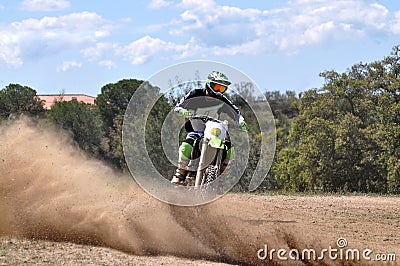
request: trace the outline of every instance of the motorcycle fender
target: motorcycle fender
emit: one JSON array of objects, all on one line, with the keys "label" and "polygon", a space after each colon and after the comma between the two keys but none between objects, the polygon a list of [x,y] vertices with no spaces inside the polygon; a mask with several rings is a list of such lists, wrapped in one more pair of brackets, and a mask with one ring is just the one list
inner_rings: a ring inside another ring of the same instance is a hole
[{"label": "motorcycle fender", "polygon": [[208,145],[214,148],[220,149],[224,149],[225,148],[225,144],[221,142],[223,141],[222,140],[217,138],[211,138],[209,141]]}]

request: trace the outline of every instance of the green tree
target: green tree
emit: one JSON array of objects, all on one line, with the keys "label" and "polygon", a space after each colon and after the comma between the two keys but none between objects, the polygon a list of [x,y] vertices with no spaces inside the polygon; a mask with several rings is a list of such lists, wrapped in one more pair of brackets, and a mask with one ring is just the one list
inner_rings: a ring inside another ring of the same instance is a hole
[{"label": "green tree", "polygon": [[276,152],[287,146],[290,127],[291,122],[294,117],[298,116],[299,112],[299,100],[296,96],[295,92],[291,91],[286,91],[284,94],[279,91],[272,91],[270,92],[266,92],[265,95],[273,113],[275,119],[276,133],[277,137],[276,146]]},{"label": "green tree", "polygon": [[307,185],[307,181],[303,179],[304,175],[301,174],[303,169],[300,168],[300,164],[297,161],[299,157],[298,151],[294,148],[288,147],[280,151],[279,156],[275,157],[274,165],[273,163],[272,167],[272,171],[277,184],[275,188],[279,189],[283,189],[289,191],[306,191],[308,187]]},{"label": "green tree", "polygon": [[298,104],[298,99],[294,91],[286,91],[284,94],[279,91],[268,91],[264,94],[267,100],[275,117],[279,119],[280,118],[291,119],[295,117],[299,114]]},{"label": "green tree", "polygon": [[122,143],[122,127],[124,115],[126,109],[133,94],[142,83],[142,80],[130,79],[124,79],[114,83],[105,84],[101,89],[101,93],[96,98],[95,103],[98,109],[103,122],[104,135],[101,144],[101,148],[104,158],[120,169],[126,169],[125,159],[124,159]]},{"label": "green tree", "polygon": [[64,101],[56,102],[47,113],[48,119],[57,125],[70,132],[73,138],[78,144],[80,148],[93,155],[98,155],[102,134],[101,125],[102,127],[100,116],[96,108],[89,104],[88,104],[74,100],[72,101]]},{"label": "green tree", "polygon": [[163,148],[161,144],[161,133],[164,122],[166,117],[173,107],[169,104],[168,100],[164,95],[160,95],[159,89],[153,87],[153,92],[148,93],[155,95],[148,98],[150,99],[159,98],[151,110],[149,116],[147,120],[145,129],[146,133],[145,138],[146,145],[149,152],[150,159],[151,159],[154,166],[159,171],[161,175],[167,178],[171,178],[175,172],[175,168],[168,160],[164,154]]},{"label": "green tree", "polygon": [[371,67],[370,70],[374,75],[376,81],[374,84],[375,89],[377,92],[375,103],[376,103],[376,117],[377,123],[376,127],[372,128],[377,133],[376,136],[377,141],[380,145],[382,152],[380,157],[380,161],[385,163],[387,174],[386,178],[388,183],[388,192],[395,193],[400,193],[400,45],[393,47],[392,54],[380,62]]},{"label": "green tree", "polygon": [[36,95],[36,91],[30,87],[24,86],[17,84],[8,84],[4,89],[0,90],[0,117],[4,119],[8,117],[13,114],[17,115],[20,114],[28,114],[36,116],[44,114],[43,102],[39,100]]},{"label": "green tree", "polygon": [[[124,156],[124,152],[122,144],[122,128],[126,109],[133,95],[141,85],[147,86],[145,91],[146,95],[143,95],[143,101],[139,102],[144,112],[148,108],[152,107],[150,114],[146,122],[146,133],[145,140],[150,157],[159,171],[166,175],[170,172],[170,165],[164,155],[161,144],[161,128],[165,118],[171,108],[166,97],[160,94],[160,89],[149,84],[144,84],[142,80],[131,79],[129,80],[125,79],[113,84],[108,84],[102,87],[101,92],[95,101],[103,120],[103,128],[105,132],[102,142],[101,147],[105,158],[118,168],[126,170],[127,168]],[[132,122],[143,123],[143,118],[130,118]],[[160,98],[154,106],[150,106],[148,102],[156,98]],[[135,153],[135,151],[130,152]]]},{"label": "green tree", "polygon": [[399,79],[400,69],[400,50],[398,46],[393,49],[391,55],[382,60],[368,64],[363,63],[355,64],[345,73],[340,74],[334,71],[327,71],[320,74],[326,81],[322,88],[306,91],[300,99],[300,115],[294,119],[291,128],[288,147],[281,150],[278,155],[277,164],[274,168],[277,177],[286,182],[283,187],[297,188],[296,184],[290,183],[298,177],[293,176],[296,172],[285,170],[285,166],[290,158],[296,169],[301,169],[299,174],[301,180],[307,180],[307,189],[311,190],[318,189],[329,191],[400,192],[400,178],[399,171],[400,151],[400,111],[399,105],[400,95],[400,83]]},{"label": "green tree", "polygon": [[95,103],[98,108],[104,123],[104,128],[106,129],[114,127],[114,119],[118,116],[123,115],[127,107],[132,96],[137,89],[142,83],[142,80],[132,79],[124,79],[115,83],[111,83],[104,85],[101,89],[101,93],[96,97]]}]

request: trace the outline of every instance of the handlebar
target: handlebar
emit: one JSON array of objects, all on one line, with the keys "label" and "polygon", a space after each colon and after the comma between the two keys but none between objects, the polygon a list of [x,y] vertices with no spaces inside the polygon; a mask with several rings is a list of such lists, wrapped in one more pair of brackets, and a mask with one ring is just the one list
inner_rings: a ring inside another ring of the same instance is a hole
[{"label": "handlebar", "polygon": [[202,120],[204,122],[211,121],[221,123],[223,123],[223,121],[219,120],[209,116],[205,115],[195,115],[187,117],[191,119],[195,119]]},{"label": "handlebar", "polygon": [[[191,119],[195,119],[202,120],[205,124],[205,122],[210,121],[221,123],[223,123],[227,120],[222,121],[206,115],[191,115],[193,116],[188,116],[187,118]],[[239,125],[235,123],[236,124],[230,125],[231,129],[232,127],[240,130],[246,132],[246,131],[242,129]]]}]

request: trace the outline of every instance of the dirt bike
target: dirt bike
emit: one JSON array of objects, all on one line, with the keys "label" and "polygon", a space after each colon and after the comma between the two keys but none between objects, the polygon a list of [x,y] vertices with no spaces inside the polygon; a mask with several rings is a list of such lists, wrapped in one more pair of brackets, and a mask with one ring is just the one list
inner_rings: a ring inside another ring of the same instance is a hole
[{"label": "dirt bike", "polygon": [[204,115],[198,116],[196,115],[191,117],[191,119],[201,119],[205,124],[204,135],[200,142],[194,147],[191,160],[186,168],[186,177],[185,182],[186,186],[191,186],[195,188],[206,188],[211,187],[214,189],[222,189],[223,183],[222,178],[219,178],[221,174],[221,166],[224,153],[226,154],[226,148],[225,141],[227,137],[228,121],[223,121]]}]

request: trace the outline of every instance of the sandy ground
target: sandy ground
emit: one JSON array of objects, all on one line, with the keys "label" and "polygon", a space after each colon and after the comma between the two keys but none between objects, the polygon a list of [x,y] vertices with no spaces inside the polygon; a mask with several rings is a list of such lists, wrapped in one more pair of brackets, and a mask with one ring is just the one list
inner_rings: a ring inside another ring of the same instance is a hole
[{"label": "sandy ground", "polygon": [[[68,265],[214,265],[220,263],[239,265],[380,265],[400,265],[400,197],[334,196],[260,196],[245,194],[229,194],[214,202],[198,207],[177,207],[160,202],[142,191],[130,177],[115,173],[101,162],[88,158],[61,132],[41,128],[27,121],[18,121],[13,124],[0,127],[0,217],[0,264],[9,265],[27,264]],[[396,260],[383,264],[378,259]]]},{"label": "sandy ground", "polygon": [[170,256],[136,256],[108,248],[84,245],[77,244],[66,242],[53,242],[41,240],[24,239],[12,237],[2,237],[0,240],[0,265],[91,265],[167,265],[226,265],[228,264],[212,262],[201,260],[194,260]]},{"label": "sandy ground", "polygon": [[[341,250],[357,249],[361,252],[366,249],[372,249],[370,265],[377,265],[379,261],[374,261],[376,254],[396,254],[397,265],[400,265],[400,198],[394,197],[340,196],[260,196],[240,194],[230,194],[215,202],[200,208],[178,208],[167,206],[178,220],[174,225],[178,227],[187,222],[185,213],[205,212],[207,219],[212,218],[216,221],[210,221],[207,228],[200,227],[196,230],[187,229],[185,234],[190,233],[192,237],[204,242],[212,249],[216,250],[219,255],[202,258],[196,253],[165,255],[149,254],[141,256],[134,255],[128,251],[122,252],[114,249],[98,246],[30,239],[8,236],[2,236],[0,244],[0,265],[31,264],[50,264],[141,265],[224,265],[215,261],[221,260],[231,264],[248,264],[272,265],[270,258],[258,259],[257,252],[267,244],[268,250],[275,249],[314,249],[318,252],[330,246],[339,250],[336,242],[340,238],[345,238],[348,245]],[[273,253],[273,260],[276,265],[318,265],[323,262],[328,265],[341,264],[369,264],[365,259],[356,260],[351,257],[347,260],[332,260],[327,256],[324,261],[314,260],[292,260],[286,253],[287,261],[278,260],[277,253]],[[396,265],[396,261],[386,262],[380,265]],[[208,212],[215,208],[219,212],[212,215]],[[265,252],[259,254],[263,258]],[[149,212],[153,211],[150,207]]]}]

